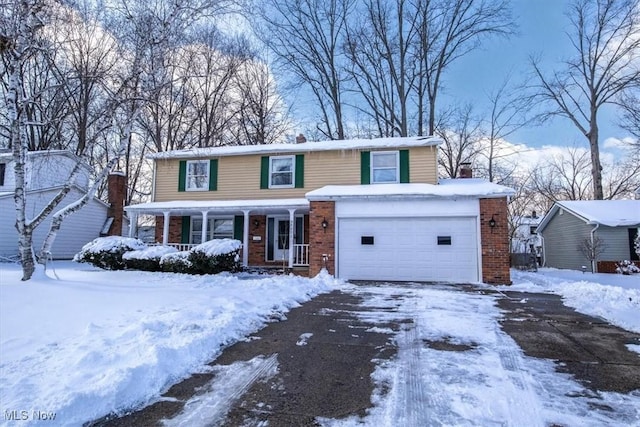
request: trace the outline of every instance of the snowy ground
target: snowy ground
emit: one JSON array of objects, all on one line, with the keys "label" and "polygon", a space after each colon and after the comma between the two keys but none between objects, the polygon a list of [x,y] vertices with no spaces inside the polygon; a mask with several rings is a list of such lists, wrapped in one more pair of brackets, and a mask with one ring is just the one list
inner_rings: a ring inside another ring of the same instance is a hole
[{"label": "snowy ground", "polygon": [[239,340],[260,328],[271,319],[282,318],[287,311],[319,293],[333,289],[334,281],[330,276],[322,276],[311,280],[292,276],[253,278],[238,278],[230,275],[194,276],[166,273],[100,271],[84,264],[54,262],[58,280],[41,278],[25,283],[20,281],[21,272],[15,264],[0,264],[0,425],[16,425],[10,418],[32,421],[39,414],[55,414],[55,425],[78,425],[116,410],[143,403],[158,396],[168,385],[201,369],[205,363],[215,358],[221,347]]},{"label": "snowy ground", "polygon": [[[21,282],[18,266],[0,263],[0,426],[25,425],[39,414],[55,414],[55,425],[77,425],[116,410],[151,401],[173,382],[203,368],[204,364],[216,356],[221,347],[246,337],[273,318],[282,318],[285,312],[321,292],[339,288],[352,293],[373,294],[366,304],[376,307],[394,306],[399,311],[376,314],[372,320],[385,320],[385,316],[413,316],[416,327],[395,335],[399,348],[398,358],[381,363],[373,376],[378,390],[372,398],[375,405],[365,419],[321,420],[325,425],[355,425],[359,422],[378,426],[447,424],[452,425],[640,425],[640,394],[590,393],[566,376],[555,372],[552,362],[524,357],[518,346],[498,328],[499,311],[492,296],[456,293],[436,288],[406,288],[406,299],[389,298],[395,287],[352,287],[325,275],[312,279],[285,276],[254,278],[227,275],[195,276],[162,273],[101,271],[81,264],[55,262],[58,279],[39,278],[28,283]],[[537,273],[514,272],[514,286],[509,289],[561,293],[567,304],[587,313],[599,315],[626,328],[640,332],[640,276],[595,275],[544,269]],[[241,371],[268,376],[277,368],[273,359],[268,357],[238,367],[228,378],[242,379]],[[441,351],[414,344],[425,340],[470,346],[469,352]],[[615,416],[597,408],[606,405],[616,408]],[[313,340],[313,336],[300,337],[299,346]],[[26,422],[11,421],[25,417]]]}]

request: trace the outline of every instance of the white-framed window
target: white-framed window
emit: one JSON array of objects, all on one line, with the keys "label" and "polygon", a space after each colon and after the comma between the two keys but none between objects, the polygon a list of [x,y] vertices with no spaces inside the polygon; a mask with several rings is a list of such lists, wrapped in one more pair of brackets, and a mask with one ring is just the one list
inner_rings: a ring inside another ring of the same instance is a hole
[{"label": "white-framed window", "polygon": [[[234,226],[232,217],[224,218],[215,217],[217,218],[208,218],[207,236],[206,236],[207,240],[227,238],[234,238]],[[194,244],[198,244],[202,243],[202,223],[203,225],[202,217],[191,217],[190,243]]]},{"label": "white-framed window", "polygon": [[294,181],[295,161],[295,156],[273,156],[269,158],[269,188],[293,188],[295,183]]},{"label": "white-framed window", "polygon": [[371,152],[371,183],[399,183],[399,171],[400,167],[399,162],[399,151],[377,151],[375,152]]},{"label": "white-framed window", "polygon": [[185,187],[186,191],[207,191],[209,187],[209,161],[205,160],[196,160],[192,161],[187,161],[186,166],[186,183]]}]

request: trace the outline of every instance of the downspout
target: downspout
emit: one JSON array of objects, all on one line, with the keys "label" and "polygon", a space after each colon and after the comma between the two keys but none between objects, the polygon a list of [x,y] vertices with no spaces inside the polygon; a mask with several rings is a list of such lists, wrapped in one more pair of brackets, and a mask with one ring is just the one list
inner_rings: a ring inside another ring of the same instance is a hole
[{"label": "downspout", "polygon": [[[599,227],[600,223],[597,223],[590,233],[591,243],[591,248],[595,250],[594,244],[595,240],[594,238],[595,236],[595,232]],[[597,272],[597,263],[595,258],[591,261],[592,263],[592,272],[595,273]]]},{"label": "downspout", "polygon": [[543,235],[542,234],[538,234],[542,244],[542,260],[541,267],[547,266],[546,265],[546,249]]}]

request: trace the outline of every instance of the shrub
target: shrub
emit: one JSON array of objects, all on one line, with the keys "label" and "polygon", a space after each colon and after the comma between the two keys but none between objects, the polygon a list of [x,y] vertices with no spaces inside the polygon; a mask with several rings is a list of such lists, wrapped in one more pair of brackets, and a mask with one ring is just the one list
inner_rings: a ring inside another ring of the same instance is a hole
[{"label": "shrub", "polygon": [[627,275],[635,274],[636,273],[640,273],[640,268],[637,266],[632,262],[628,260],[624,260],[619,262],[616,264],[616,272],[620,274]]},{"label": "shrub", "polygon": [[120,270],[126,267],[123,257],[124,253],[131,251],[143,250],[147,247],[142,241],[133,238],[114,236],[97,238],[83,246],[80,252],[74,256],[74,261],[89,263],[100,268],[111,270]]},{"label": "shrub", "polygon": [[198,245],[191,249],[188,260],[192,263],[192,272],[199,274],[214,274],[222,272],[233,272],[240,271],[241,267],[239,252],[242,244],[239,240],[231,239],[214,239]]},{"label": "shrub", "polygon": [[162,270],[166,272],[183,273],[191,273],[193,269],[192,268],[192,264],[189,259],[190,251],[183,251],[181,252],[175,252],[166,254],[161,257],[159,263]]},{"label": "shrub", "polygon": [[167,246],[152,246],[144,249],[128,252],[123,255],[124,262],[127,268],[132,269],[151,271],[161,271],[160,262],[161,258],[165,255],[177,252],[177,249]]}]

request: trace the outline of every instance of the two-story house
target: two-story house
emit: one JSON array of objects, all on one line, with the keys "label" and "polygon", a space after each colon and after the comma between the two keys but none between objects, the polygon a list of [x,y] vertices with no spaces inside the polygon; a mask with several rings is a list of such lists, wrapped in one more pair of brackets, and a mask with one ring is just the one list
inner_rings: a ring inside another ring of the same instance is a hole
[{"label": "two-story house", "polygon": [[[52,247],[52,257],[58,259],[70,259],[88,242],[103,234],[122,234],[122,227],[129,227],[123,216],[124,193],[126,189],[125,176],[114,172],[109,178],[109,195],[110,205],[97,199],[91,201],[80,210],[65,219]],[[71,152],[64,150],[28,151],[25,167],[25,187],[27,202],[27,219],[34,218],[54,197],[65,183],[79,158]],[[3,150],[0,154],[0,257],[18,259],[18,235],[15,227],[16,215],[14,196],[15,188],[14,171],[14,163],[11,151]],[[80,198],[86,191],[90,183],[90,168],[83,164],[71,189],[54,212]],[[34,231],[33,239],[34,249],[38,251],[49,230],[51,222],[51,214]]]},{"label": "two-story house", "polygon": [[315,275],[323,268],[341,278],[356,280],[440,281],[510,283],[507,199],[514,192],[509,188],[472,178],[437,180],[437,160],[439,139],[431,137],[409,137],[244,146],[227,146],[164,152],[150,156],[154,161],[153,202],[125,207],[135,225],[137,215],[156,215],[156,240],[182,248],[215,238],[233,237],[243,242],[242,263],[246,266],[282,266]]}]

